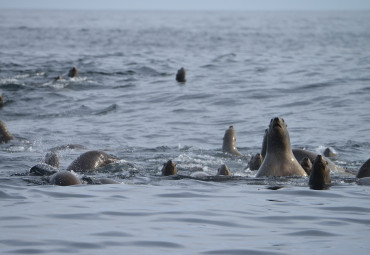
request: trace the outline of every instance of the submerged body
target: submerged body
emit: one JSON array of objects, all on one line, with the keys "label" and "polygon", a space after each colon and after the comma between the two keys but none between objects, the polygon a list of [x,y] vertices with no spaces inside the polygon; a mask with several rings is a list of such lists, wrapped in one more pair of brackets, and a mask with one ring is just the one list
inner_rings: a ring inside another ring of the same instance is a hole
[{"label": "submerged body", "polygon": [[106,153],[102,151],[89,151],[82,154],[68,166],[67,170],[73,170],[77,172],[92,171],[93,171],[98,168],[117,161],[118,159],[112,157]]}]

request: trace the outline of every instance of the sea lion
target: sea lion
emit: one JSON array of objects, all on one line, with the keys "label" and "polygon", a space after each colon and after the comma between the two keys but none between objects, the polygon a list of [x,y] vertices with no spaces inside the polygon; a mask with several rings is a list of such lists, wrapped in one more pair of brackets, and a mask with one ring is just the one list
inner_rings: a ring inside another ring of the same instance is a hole
[{"label": "sea lion", "polygon": [[69,70],[68,77],[73,78],[78,77],[78,69],[75,67],[73,67],[73,68]]},{"label": "sea lion", "polygon": [[370,157],[360,168],[358,172],[356,177],[359,178],[370,177]]},{"label": "sea lion", "polygon": [[332,151],[329,147],[325,149],[323,153],[324,156],[327,157],[336,158],[338,156],[333,150]]},{"label": "sea lion", "polygon": [[252,170],[258,170],[262,164],[263,160],[263,158],[261,154],[259,153],[257,153],[253,156],[252,156],[248,164],[249,169]]},{"label": "sea lion", "polygon": [[60,164],[60,159],[58,154],[54,152],[48,152],[45,156],[45,160],[43,161],[47,164],[56,168],[59,168]]},{"label": "sea lion", "polygon": [[58,172],[58,169],[48,164],[44,163],[40,163],[32,167],[31,168],[29,171],[30,175],[37,176],[49,176],[54,174]]},{"label": "sea lion", "polygon": [[309,158],[307,157],[303,158],[300,162],[300,164],[307,174],[309,177],[311,170],[312,164]]},{"label": "sea lion", "polygon": [[0,144],[2,143],[6,143],[11,140],[15,138],[11,135],[6,126],[5,123],[0,120]]},{"label": "sea lion", "polygon": [[179,82],[186,82],[186,71],[182,66],[178,71],[176,75],[176,80]]},{"label": "sea lion", "polygon": [[224,164],[222,164],[218,170],[217,175],[231,176],[231,172],[229,168]]},{"label": "sea lion", "polygon": [[256,177],[267,176],[307,176],[306,172],[303,169],[294,156],[291,147],[289,133],[284,119],[278,117],[271,119],[268,131],[267,138],[267,145],[266,156],[263,162],[256,175]]},{"label": "sea lion", "polygon": [[327,163],[322,155],[318,155],[315,159],[313,164],[311,168],[311,173],[309,179],[309,185],[311,189],[319,190],[326,189],[328,188],[331,183],[330,171],[327,166]]},{"label": "sea lion", "polygon": [[225,132],[223,139],[223,145],[222,149],[224,153],[228,153],[239,156],[242,156],[241,152],[240,154],[236,147],[236,133],[233,126],[229,126],[229,127]]},{"label": "sea lion", "polygon": [[69,171],[60,171],[50,176],[49,183],[53,185],[65,186],[82,184],[81,180],[74,174]]},{"label": "sea lion", "polygon": [[176,165],[172,160],[168,160],[163,166],[161,171],[163,176],[176,175],[178,172]]},{"label": "sea lion", "polygon": [[73,170],[76,172],[93,171],[97,168],[102,167],[106,165],[117,161],[119,159],[113,157],[102,151],[89,151],[82,154],[70,164],[67,168],[68,171]]}]

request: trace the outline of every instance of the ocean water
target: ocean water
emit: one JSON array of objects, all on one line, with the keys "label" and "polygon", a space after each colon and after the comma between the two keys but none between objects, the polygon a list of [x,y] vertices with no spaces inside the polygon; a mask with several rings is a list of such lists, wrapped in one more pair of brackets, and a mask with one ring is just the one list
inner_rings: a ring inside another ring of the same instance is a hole
[{"label": "ocean water", "polygon": [[[358,185],[354,174],[370,156],[370,12],[214,12],[42,11],[0,10],[0,91],[6,103],[0,110],[0,120],[4,121],[15,139],[9,143],[0,145],[0,254],[99,254],[103,253],[170,254],[367,254],[369,249],[368,236],[370,232],[370,187]],[[309,190],[307,178],[254,178],[256,172],[246,168],[250,156],[261,150],[262,138],[271,118],[283,117],[288,124],[292,146],[320,153],[329,146],[339,155],[333,161],[346,171],[331,172],[333,185],[327,190]],[[63,187],[49,185],[44,178],[28,175],[29,168],[40,162],[51,147],[78,143],[86,148],[61,150],[61,169],[65,169],[78,155],[88,150],[102,150],[122,160],[85,176],[92,177],[109,177],[121,183],[114,185],[83,185]],[[224,132],[232,124],[237,132],[237,147],[244,157],[237,157],[223,154],[221,149]],[[163,178],[160,174],[162,165],[171,158],[178,164],[179,176]],[[231,177],[214,177],[220,164],[227,164],[233,173]],[[187,70],[187,83],[178,83],[174,77],[181,66]],[[79,70],[79,78],[67,78],[68,70],[75,65]],[[206,172],[210,177],[195,178],[192,174],[199,171]],[[62,74],[62,81],[53,79]]]}]

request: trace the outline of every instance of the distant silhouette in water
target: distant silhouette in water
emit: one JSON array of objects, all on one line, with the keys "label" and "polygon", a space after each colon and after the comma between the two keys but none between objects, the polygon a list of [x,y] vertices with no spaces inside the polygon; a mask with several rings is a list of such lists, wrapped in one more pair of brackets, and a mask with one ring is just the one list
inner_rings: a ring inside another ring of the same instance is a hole
[{"label": "distant silhouette in water", "polygon": [[222,164],[218,170],[217,175],[231,176],[231,172],[229,168],[224,164],[223,165]]},{"label": "distant silhouette in water", "polygon": [[77,77],[78,77],[78,69],[75,67],[73,67],[73,68],[69,70],[68,77],[72,78]]},{"label": "distant silhouette in water", "polygon": [[176,80],[179,82],[186,82],[186,71],[182,66],[178,71],[176,76]]},{"label": "distant silhouette in water", "polygon": [[1,109],[4,105],[4,100],[2,95],[0,93],[0,107]]},{"label": "distant silhouette in water", "polygon": [[361,167],[358,172],[357,174],[357,178],[359,178],[370,177],[370,159],[368,159]]}]

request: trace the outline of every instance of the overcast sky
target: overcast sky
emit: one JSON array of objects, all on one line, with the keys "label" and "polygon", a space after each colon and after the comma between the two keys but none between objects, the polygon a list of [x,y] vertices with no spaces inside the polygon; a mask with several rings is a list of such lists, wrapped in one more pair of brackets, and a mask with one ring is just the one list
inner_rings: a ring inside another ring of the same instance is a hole
[{"label": "overcast sky", "polygon": [[88,9],[143,10],[370,10],[370,0],[65,0],[61,1],[47,0],[0,0],[0,8],[3,9],[21,8],[26,9]]}]

